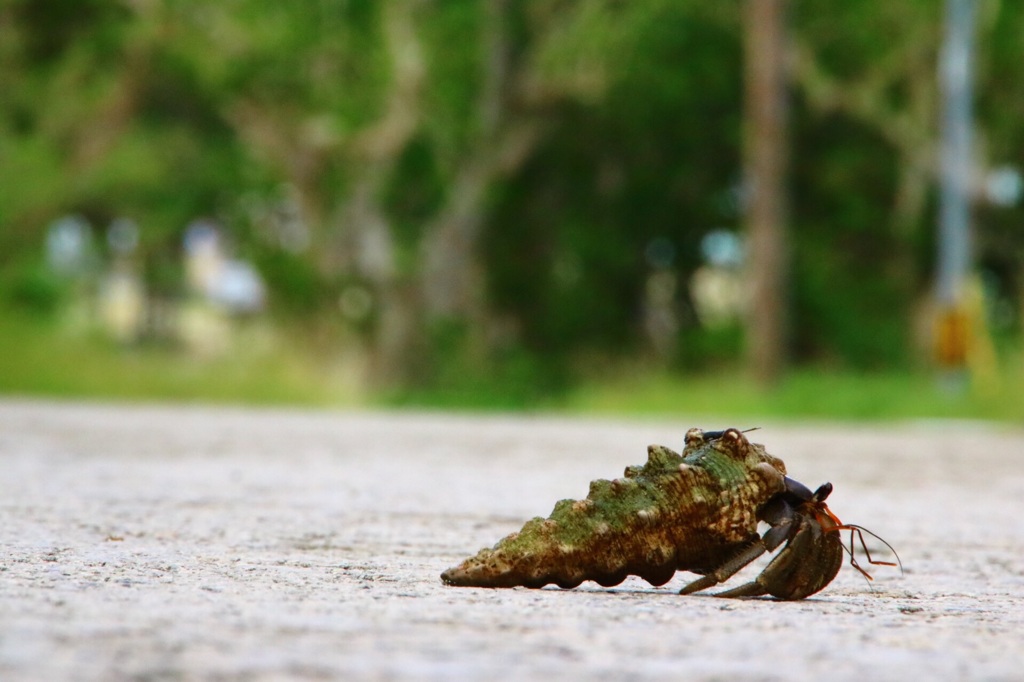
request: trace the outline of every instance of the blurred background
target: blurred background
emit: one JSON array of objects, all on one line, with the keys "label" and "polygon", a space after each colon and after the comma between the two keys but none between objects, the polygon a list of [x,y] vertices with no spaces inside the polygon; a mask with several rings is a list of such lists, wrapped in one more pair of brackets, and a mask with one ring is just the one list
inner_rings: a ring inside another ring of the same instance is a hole
[{"label": "blurred background", "polygon": [[1024,310],[1024,3],[1008,0],[784,1],[616,0],[311,0],[293,3],[262,0],[3,0],[0,11],[0,394],[346,406],[382,405],[648,413],[896,418],[953,417],[1024,420],[1022,317]]}]

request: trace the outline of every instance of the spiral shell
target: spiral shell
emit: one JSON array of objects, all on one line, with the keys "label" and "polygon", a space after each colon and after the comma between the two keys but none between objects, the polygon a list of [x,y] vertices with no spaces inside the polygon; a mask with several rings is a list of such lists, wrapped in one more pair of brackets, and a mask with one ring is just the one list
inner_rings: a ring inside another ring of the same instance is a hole
[{"label": "spiral shell", "polygon": [[775,494],[784,489],[785,464],[735,429],[706,433],[696,427],[687,433],[685,448],[681,454],[661,445],[650,445],[646,464],[626,467],[623,478],[592,481],[586,500],[559,500],[548,519],[537,517],[524,524],[523,528],[440,575],[446,584],[457,586],[538,588],[551,583],[570,589],[590,579],[604,586],[613,586],[634,574],[654,585],[666,584],[679,569],[704,574],[734,555],[742,547],[757,540],[757,511]]}]

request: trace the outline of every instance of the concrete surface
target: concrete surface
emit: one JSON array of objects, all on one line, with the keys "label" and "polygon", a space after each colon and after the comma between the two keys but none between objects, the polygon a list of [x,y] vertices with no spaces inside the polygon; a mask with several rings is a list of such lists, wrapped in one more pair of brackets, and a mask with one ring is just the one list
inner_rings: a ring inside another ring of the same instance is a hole
[{"label": "concrete surface", "polygon": [[829,479],[837,487],[829,504],[842,519],[870,527],[898,548],[907,572],[876,566],[872,585],[847,565],[828,589],[805,602],[723,600],[675,595],[688,573],[657,589],[634,578],[611,590],[589,582],[574,590],[492,590],[443,587],[437,576],[443,569],[516,529],[530,516],[547,515],[560,497],[585,497],[590,479],[617,477],[626,464],[642,463],[651,441],[679,447],[688,426],[725,427],[682,418],[671,423],[520,417],[277,411],[63,404],[0,400],[0,680],[540,679],[667,680],[1022,680],[1024,668],[1024,429],[973,424],[805,425],[762,424],[754,439],[785,460],[792,475],[812,486]]}]

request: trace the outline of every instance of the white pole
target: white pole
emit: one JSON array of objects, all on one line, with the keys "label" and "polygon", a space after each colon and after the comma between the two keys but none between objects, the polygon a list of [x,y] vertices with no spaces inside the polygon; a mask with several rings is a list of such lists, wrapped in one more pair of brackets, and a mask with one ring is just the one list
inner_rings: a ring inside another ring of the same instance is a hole
[{"label": "white pole", "polygon": [[965,304],[965,292],[972,259],[970,208],[973,171],[972,142],[972,95],[975,0],[946,0],[946,31],[939,67],[939,76],[943,106],[941,124],[941,183],[936,294],[938,305],[938,316],[936,354],[939,365],[944,370],[965,378],[969,342],[971,331]]}]

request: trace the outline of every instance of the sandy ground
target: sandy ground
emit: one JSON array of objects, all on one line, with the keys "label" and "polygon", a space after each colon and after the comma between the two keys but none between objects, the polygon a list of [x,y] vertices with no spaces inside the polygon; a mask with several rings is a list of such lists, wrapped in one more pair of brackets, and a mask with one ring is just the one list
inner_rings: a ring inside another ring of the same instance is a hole
[{"label": "sandy ground", "polygon": [[642,463],[648,442],[679,446],[688,426],[725,427],[691,421],[629,422],[556,418],[237,410],[190,407],[131,407],[0,401],[0,680],[537,679],[820,680],[1024,680],[1024,429],[974,424],[836,425],[763,424],[755,438],[787,462],[791,475],[813,486],[828,479],[837,486],[830,505],[845,520],[870,527],[899,548],[906,573],[878,566],[872,585],[847,566],[825,591],[803,602],[677,596],[689,573],[658,589],[634,578],[611,590],[589,582],[574,590],[494,590],[443,587],[440,571],[550,509],[558,498],[585,497],[590,479],[617,477],[626,464]]}]

